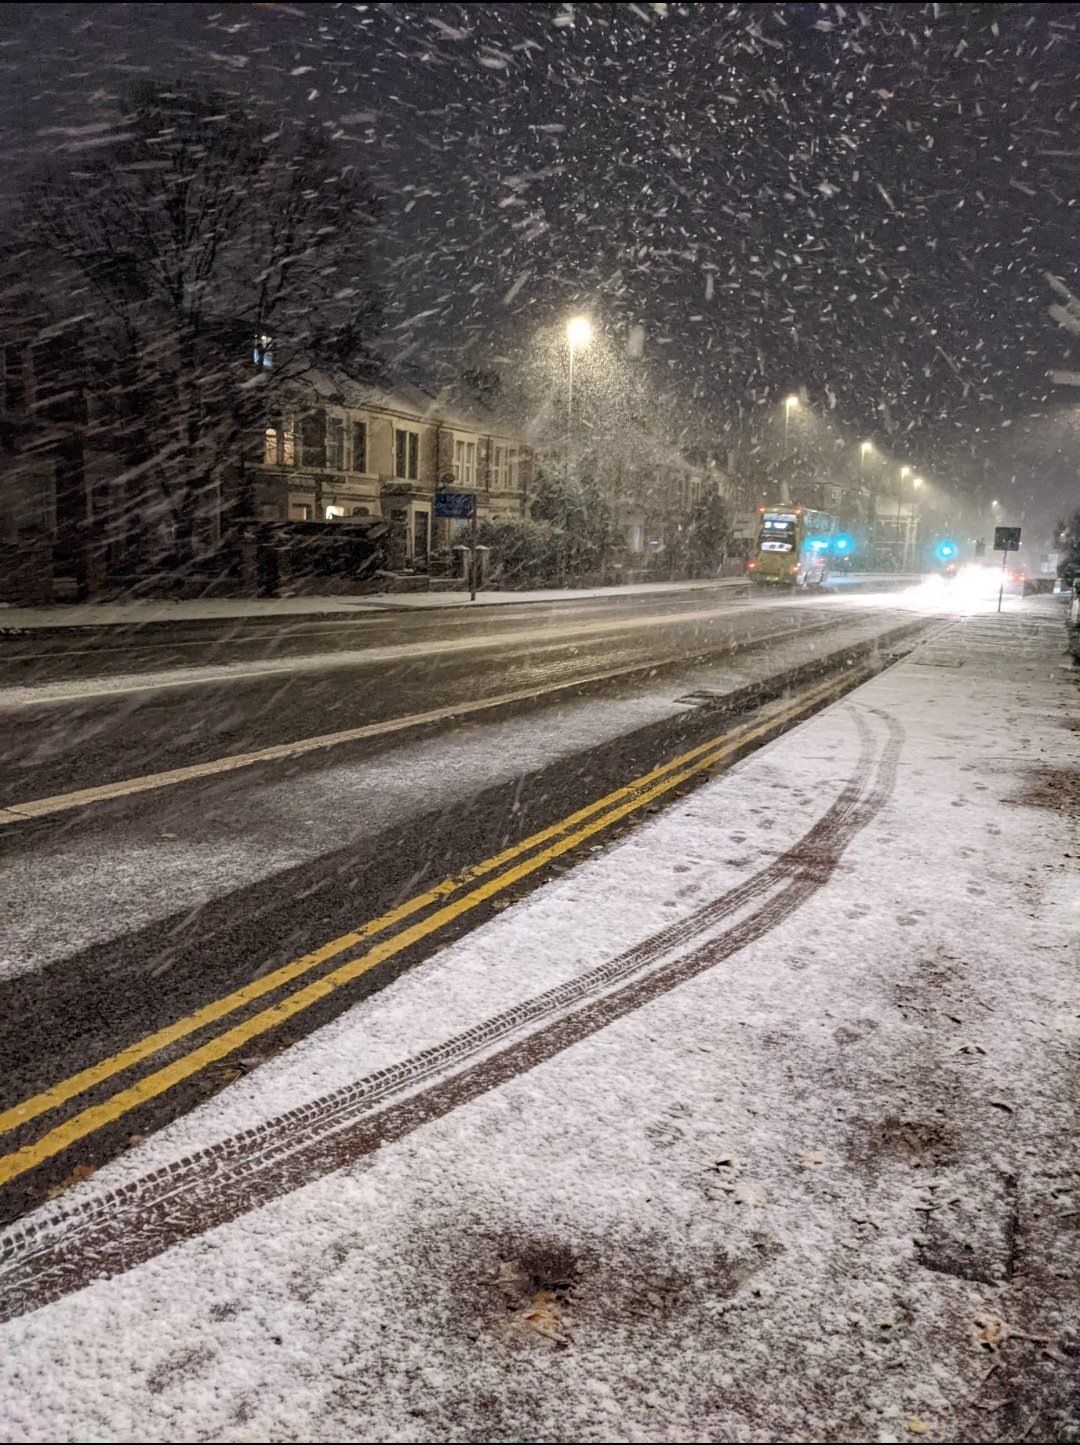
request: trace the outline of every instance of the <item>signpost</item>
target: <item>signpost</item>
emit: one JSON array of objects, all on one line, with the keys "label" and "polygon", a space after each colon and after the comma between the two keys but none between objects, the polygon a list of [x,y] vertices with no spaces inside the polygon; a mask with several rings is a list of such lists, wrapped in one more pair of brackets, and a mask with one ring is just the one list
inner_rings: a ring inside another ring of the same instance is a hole
[{"label": "signpost", "polygon": [[475,601],[477,589],[477,511],[476,494],[449,490],[437,490],[434,499],[434,509],[436,518],[469,519],[469,563],[470,601]]},{"label": "signpost", "polygon": [[1001,613],[1006,565],[1009,552],[1019,551],[1021,532],[1021,527],[996,527],[994,535],[994,549],[1002,552],[1002,566],[997,611]]}]

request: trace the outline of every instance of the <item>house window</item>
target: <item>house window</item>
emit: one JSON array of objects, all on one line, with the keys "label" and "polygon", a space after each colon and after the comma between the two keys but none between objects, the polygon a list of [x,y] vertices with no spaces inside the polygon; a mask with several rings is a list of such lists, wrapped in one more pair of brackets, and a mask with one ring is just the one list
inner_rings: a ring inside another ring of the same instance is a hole
[{"label": "house window", "polygon": [[493,445],[491,456],[491,482],[494,487],[501,489],[506,486],[506,448],[500,445]]},{"label": "house window", "polygon": [[358,473],[367,473],[367,466],[368,431],[366,422],[354,422],[352,429],[352,471]]},{"label": "house window", "polygon": [[291,422],[282,422],[277,425],[266,428],[264,438],[264,464],[270,466],[295,465],[296,455],[295,425]]},{"label": "house window", "polygon": [[341,471],[345,470],[345,426],[343,420],[336,417],[328,416],[326,420],[326,465],[328,469]]},{"label": "house window", "polygon": [[253,347],[253,362],[257,367],[270,368],[273,363],[273,341],[270,335],[261,334],[256,336]]},{"label": "house window", "polygon": [[474,487],[476,482],[476,470],[477,446],[475,442],[465,442],[458,439],[455,443],[454,456],[454,468],[456,480],[463,486],[470,489]]},{"label": "house window", "polygon": [[505,485],[508,490],[518,490],[520,485],[520,453],[518,449],[513,447],[507,447],[506,452],[505,475],[506,473]]},{"label": "house window", "polygon": [[300,521],[311,521],[312,508],[310,504],[296,503],[292,503],[289,508],[289,512],[291,520]]},{"label": "house window", "polygon": [[395,476],[400,479],[413,480],[418,479],[419,433],[403,430],[395,430]]}]

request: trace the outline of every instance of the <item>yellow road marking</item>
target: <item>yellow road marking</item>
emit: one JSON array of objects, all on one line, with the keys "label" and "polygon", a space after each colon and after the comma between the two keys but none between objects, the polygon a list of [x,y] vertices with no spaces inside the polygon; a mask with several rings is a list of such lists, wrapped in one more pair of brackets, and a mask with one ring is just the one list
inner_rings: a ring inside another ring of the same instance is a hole
[{"label": "yellow road marking", "polygon": [[[357,930],[210,1005],[0,1115],[0,1129],[6,1131],[54,1107],[212,1021],[275,988],[421,908],[559,833],[566,834],[549,846],[284,999],[98,1104],[78,1113],[37,1140],[0,1159],[0,1185],[10,1181],[140,1105],[160,1095],[408,948],[616,822],[701,772],[709,770],[739,748],[813,705],[848,679],[833,679],[808,690],[793,703],[783,704],[754,725],[744,726],[699,746],[463,874],[459,880],[449,880]],[[568,832],[576,822],[600,812],[581,828]],[[625,799],[612,809],[608,804]]]},{"label": "yellow road marking", "polygon": [[213,1022],[288,983],[349,948],[389,928],[539,846],[702,755],[718,743],[714,738],[654,768],[649,773],[589,804],[574,813],[379,916],[362,926],[214,1001],[34,1097],[0,1113],[0,1133],[8,1132]]}]

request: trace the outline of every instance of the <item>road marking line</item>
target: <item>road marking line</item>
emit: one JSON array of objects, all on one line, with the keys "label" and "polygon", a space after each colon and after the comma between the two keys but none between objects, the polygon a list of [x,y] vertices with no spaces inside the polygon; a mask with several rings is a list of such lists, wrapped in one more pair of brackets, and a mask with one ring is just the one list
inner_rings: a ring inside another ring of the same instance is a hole
[{"label": "road marking line", "polygon": [[726,614],[715,605],[690,611],[630,618],[594,619],[503,633],[479,633],[473,636],[372,647],[345,652],[308,654],[295,657],[218,664],[141,674],[120,674],[89,679],[76,687],[66,682],[17,685],[0,689],[0,706],[15,708],[34,707],[149,691],[232,682],[297,673],[339,670],[383,663],[527,644],[537,647],[565,645],[598,636],[716,620]]},{"label": "road marking line", "polygon": [[[742,746],[808,709],[851,679],[845,675],[817,685],[753,725],[746,725],[696,748],[525,841],[470,870],[472,878],[497,868],[501,860],[534,846],[536,841],[563,832],[562,838],[338,968],[97,1105],[83,1110],[30,1144],[0,1159],[0,1185],[4,1184],[231,1053],[433,933],[611,825],[699,773],[706,772]],[[8,1130],[73,1097],[172,1042],[304,972],[387,925],[382,918],[261,979],[0,1115],[0,1130]],[[612,799],[631,797],[572,832],[565,833],[575,820],[602,810]],[[450,880],[420,897],[426,902],[462,886]],[[413,899],[394,912],[399,918],[425,904]]]},{"label": "road marking line", "polygon": [[[580,678],[449,705],[441,708],[243,753],[57,795],[0,806],[0,828],[34,819],[172,786],[333,747],[449,721],[520,702],[534,700],[634,674],[663,665],[662,660],[652,664],[639,664],[586,675]],[[750,640],[758,647],[788,634],[778,634]]]},{"label": "road marking line", "polygon": [[516,702],[536,699],[547,694],[595,684],[642,670],[640,663],[631,667],[590,674],[574,681],[552,684],[546,687],[525,689],[349,729],[330,734],[316,736],[117,782],[0,807],[0,825],[10,824],[153,790],[340,745],[345,743],[386,735],[434,723],[444,722]]},{"label": "road marking line", "polygon": [[[678,756],[538,832],[373,919],[358,930],[346,934],[219,999],[23,1103],[0,1113],[0,1133],[5,1133],[73,1097],[212,1022],[282,986],[339,953],[387,929],[545,843],[704,754],[723,740],[715,737]],[[770,712],[785,711],[791,704],[775,703]]]}]

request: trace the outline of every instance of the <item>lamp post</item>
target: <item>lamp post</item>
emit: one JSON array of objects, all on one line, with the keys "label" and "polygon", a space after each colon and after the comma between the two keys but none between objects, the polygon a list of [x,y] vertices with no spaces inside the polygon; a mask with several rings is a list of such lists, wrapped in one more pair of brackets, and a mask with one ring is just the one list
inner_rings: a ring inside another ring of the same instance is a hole
[{"label": "lamp post", "polygon": [[860,444],[859,467],[859,474],[860,490],[863,490],[866,457],[872,449],[873,444],[869,440],[865,440]]},{"label": "lamp post", "polygon": [[[860,443],[859,456],[859,480],[857,510],[860,520],[870,521],[870,509],[867,505],[867,495],[865,483],[865,467],[867,455],[874,449],[871,441],[865,440]],[[864,506],[866,510],[865,517],[863,511]],[[876,527],[876,516],[873,523]]]},{"label": "lamp post", "polygon": [[901,571],[903,560],[903,544],[901,540],[901,520],[903,496],[903,483],[906,477],[911,475],[912,470],[910,466],[901,466],[898,487],[898,498],[896,518],[897,545],[898,549],[896,554],[897,564],[897,571]]},{"label": "lamp post", "polygon": [[569,350],[568,393],[567,411],[568,423],[568,434],[572,416],[573,396],[574,359],[576,348],[587,344],[592,334],[591,322],[584,316],[577,316],[568,321],[566,330]]},{"label": "lamp post", "polygon": [[[912,564],[917,547],[918,533],[918,518],[917,499],[918,489],[924,485],[922,477],[913,477],[912,510],[911,519],[907,535],[907,545],[905,549],[905,568],[909,569]],[[908,550],[910,546],[911,556]]]},{"label": "lamp post", "polygon": [[[799,399],[796,395],[790,394],[784,400],[783,452],[781,460],[786,461],[788,454],[788,431],[791,411],[799,407]],[[780,501],[785,504],[790,503],[790,485],[788,475],[785,467],[781,479],[781,496]]]}]

